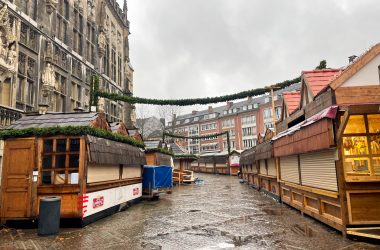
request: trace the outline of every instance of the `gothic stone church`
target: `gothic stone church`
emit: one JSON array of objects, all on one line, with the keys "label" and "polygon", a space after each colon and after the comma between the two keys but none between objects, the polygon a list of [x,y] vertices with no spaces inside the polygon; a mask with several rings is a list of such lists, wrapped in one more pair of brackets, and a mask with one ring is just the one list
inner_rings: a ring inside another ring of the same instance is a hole
[{"label": "gothic stone church", "polygon": [[[133,70],[129,58],[129,22],[127,18],[127,4],[125,0],[123,10],[115,0],[0,0],[0,128],[6,126],[26,113],[31,112],[37,112],[42,108],[50,112],[72,112],[76,110],[89,110],[90,83],[92,75],[96,74],[100,76],[100,89],[112,93],[133,94]],[[134,106],[121,102],[115,102],[102,99],[98,102],[103,106],[107,120],[113,122],[122,121],[128,126],[133,126],[135,118]]]}]

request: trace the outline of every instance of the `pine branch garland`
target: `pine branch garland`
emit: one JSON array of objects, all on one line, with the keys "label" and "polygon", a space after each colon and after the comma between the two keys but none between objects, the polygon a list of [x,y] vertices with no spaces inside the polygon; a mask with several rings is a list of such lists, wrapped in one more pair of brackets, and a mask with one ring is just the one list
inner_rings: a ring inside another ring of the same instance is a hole
[{"label": "pine branch garland", "polygon": [[127,102],[131,104],[138,104],[165,105],[186,106],[197,105],[201,105],[231,101],[245,98],[250,97],[262,95],[269,92],[271,87],[276,88],[284,88],[289,86],[292,84],[300,82],[301,76],[291,80],[287,80],[269,87],[260,88],[244,91],[234,94],[227,95],[215,97],[198,98],[180,99],[155,99],[136,97],[128,95],[122,95],[114,93],[107,93],[103,91],[100,91],[98,86],[94,88],[94,92],[95,100],[97,100],[97,97],[103,97],[115,101],[122,101]]},{"label": "pine branch garland", "polygon": [[128,144],[134,146],[141,148],[145,147],[144,143],[136,140],[131,137],[127,137],[119,134],[115,134],[109,131],[104,130],[99,128],[95,128],[86,126],[67,126],[63,127],[39,128],[16,129],[0,131],[0,139],[5,140],[11,138],[18,138],[35,136],[38,137],[46,137],[60,135],[73,136],[86,135],[90,135],[115,141]]}]

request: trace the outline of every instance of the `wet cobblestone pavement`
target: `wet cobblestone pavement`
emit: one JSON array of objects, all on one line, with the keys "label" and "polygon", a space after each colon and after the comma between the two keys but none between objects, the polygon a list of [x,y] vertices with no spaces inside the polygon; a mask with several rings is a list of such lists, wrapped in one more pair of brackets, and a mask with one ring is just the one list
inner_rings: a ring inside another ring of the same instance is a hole
[{"label": "wet cobblestone pavement", "polygon": [[0,232],[0,249],[205,249],[332,249],[336,250],[371,249],[380,249],[380,246],[344,239],[341,234],[306,216],[301,216],[299,212],[275,201],[271,198],[243,184],[235,177],[198,174],[197,176],[205,181],[201,184],[175,187],[172,195],[163,195],[159,201],[144,201],[126,210],[91,224],[82,229],[61,229],[60,234],[56,236],[38,237],[36,229],[17,229],[3,228]]}]

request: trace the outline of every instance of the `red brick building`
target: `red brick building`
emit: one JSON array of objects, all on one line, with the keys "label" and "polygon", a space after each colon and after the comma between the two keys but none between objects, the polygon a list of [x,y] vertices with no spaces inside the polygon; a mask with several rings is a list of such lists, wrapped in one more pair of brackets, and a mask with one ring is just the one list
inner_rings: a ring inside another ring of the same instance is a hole
[{"label": "red brick building", "polygon": [[[271,96],[268,94],[261,96],[252,98],[250,97],[243,101],[235,102],[228,102],[222,106],[214,107],[210,106],[206,109],[175,117],[169,123],[167,128],[178,134],[186,136],[201,136],[218,133],[226,131],[230,131],[230,141],[231,149],[242,150],[255,146],[257,142],[258,133],[264,134],[267,128],[273,128],[273,117]],[[227,143],[226,136],[219,136],[218,138],[214,138],[198,140],[188,140],[178,139],[177,143],[186,148],[192,153],[197,154],[208,152],[217,152],[227,150]],[[291,92],[300,89],[300,84],[294,84],[284,89],[280,90],[274,92],[274,99],[276,116],[276,120],[280,120],[281,112],[282,96],[283,92]]]}]

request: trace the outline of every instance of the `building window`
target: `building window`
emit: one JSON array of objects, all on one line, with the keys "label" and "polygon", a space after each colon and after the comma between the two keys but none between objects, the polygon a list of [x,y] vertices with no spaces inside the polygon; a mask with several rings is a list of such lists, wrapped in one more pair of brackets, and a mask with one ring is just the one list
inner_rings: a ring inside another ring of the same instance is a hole
[{"label": "building window", "polygon": [[347,181],[356,181],[375,180],[379,181],[380,171],[380,114],[369,114],[367,115],[351,115],[344,131],[342,148],[344,157],[344,163],[345,176]]},{"label": "building window", "polygon": [[50,139],[44,139],[43,142],[42,163],[41,170],[41,183],[47,185],[52,184],[56,185],[73,184],[78,184],[79,163],[80,161],[79,154],[80,156],[80,146],[81,142],[79,138],[72,137],[74,138]]},{"label": "building window", "polygon": [[271,108],[267,108],[269,109],[265,109],[264,112],[264,119],[271,118],[272,118],[272,113],[273,113]]},{"label": "building window", "polygon": [[253,131],[252,127],[248,127],[246,128],[242,128],[242,135],[244,136],[248,136],[253,135]]},{"label": "building window", "polygon": [[223,120],[222,123],[222,128],[230,127],[234,127],[235,126],[235,122],[234,119],[226,119],[228,120]]},{"label": "building window", "polygon": [[209,124],[205,124],[201,125],[201,131],[210,130],[218,129],[217,128],[217,124],[215,123],[211,123]]},{"label": "building window", "polygon": [[251,124],[255,126],[256,126],[256,117],[253,115],[249,116],[246,116],[242,117],[241,123],[243,124],[241,125]]},{"label": "building window", "polygon": [[122,84],[122,71],[123,73],[122,67],[123,63],[122,65],[122,57],[120,53],[118,53],[118,61],[117,66],[118,64],[117,77],[117,82],[118,86],[121,86]]},{"label": "building window", "polygon": [[36,97],[37,79],[36,61],[32,58],[20,52],[19,55],[19,60],[17,80],[16,89],[16,108],[29,112],[34,110],[35,101]]},{"label": "building window", "polygon": [[111,76],[110,76],[113,81],[116,82],[116,74],[117,76],[116,68],[117,64],[116,66],[116,48],[114,47],[112,47],[111,52]]}]

